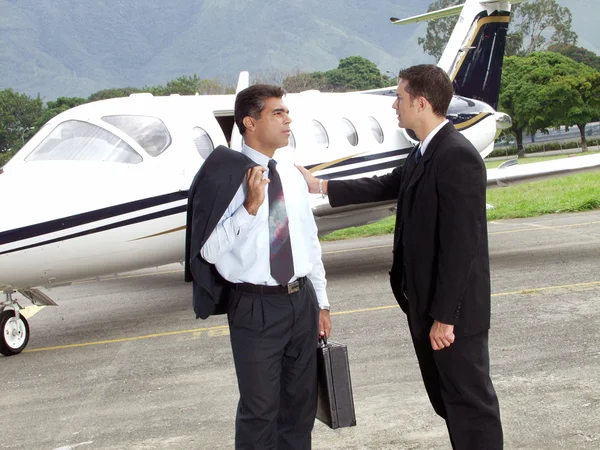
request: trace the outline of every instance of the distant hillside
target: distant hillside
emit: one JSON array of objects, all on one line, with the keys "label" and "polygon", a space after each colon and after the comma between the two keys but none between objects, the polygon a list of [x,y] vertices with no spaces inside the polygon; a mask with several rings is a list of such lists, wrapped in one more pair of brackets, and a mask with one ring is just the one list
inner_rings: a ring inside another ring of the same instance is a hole
[{"label": "distant hillside", "polygon": [[162,84],[176,77],[195,73],[204,78],[216,77],[234,82],[240,70],[255,72],[328,70],[336,67],[341,57],[361,55],[375,62],[383,70],[397,71],[400,66],[426,60],[416,43],[420,26],[400,27],[391,25],[388,17],[415,14],[426,8],[422,0],[391,1],[365,2],[354,0],[296,0],[292,2],[277,0],[249,0],[242,2],[233,0],[111,1],[85,0],[0,0],[0,89],[7,87],[34,95],[39,92],[47,101],[59,96],[86,96],[103,88]]},{"label": "distant hillside", "polygon": [[579,36],[578,45],[589,49],[600,55],[600,28],[598,25],[598,17],[600,13],[600,0],[558,0],[561,6],[566,6],[571,10],[573,18],[572,26],[573,30],[577,32]]},{"label": "distant hillside", "polygon": [[[62,96],[85,96],[102,89],[116,87],[157,85],[182,75],[198,74],[201,78],[215,78],[234,83],[240,70],[248,70],[252,73],[291,73],[295,71],[329,70],[336,67],[340,59],[352,55],[361,55],[375,62],[383,73],[421,62],[434,62],[417,44],[417,37],[423,35],[426,25],[392,26],[389,21],[389,16],[404,17],[425,12],[430,0],[382,0],[370,2],[354,0],[296,0],[292,2],[277,0],[249,0],[242,2],[231,0],[126,0],[0,0],[0,90],[8,87],[32,95],[40,94],[46,101]],[[600,28],[592,23],[600,9],[598,0],[558,0],[572,9],[574,28],[581,37],[581,44],[597,52],[600,44]]]}]

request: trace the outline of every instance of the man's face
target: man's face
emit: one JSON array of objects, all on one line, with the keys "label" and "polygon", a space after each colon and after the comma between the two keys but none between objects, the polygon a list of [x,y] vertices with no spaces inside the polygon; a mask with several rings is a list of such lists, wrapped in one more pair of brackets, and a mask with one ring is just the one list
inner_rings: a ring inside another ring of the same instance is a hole
[{"label": "man's face", "polygon": [[396,114],[398,119],[398,123],[400,127],[405,128],[412,129],[417,112],[414,104],[414,100],[411,100],[409,93],[406,91],[407,81],[401,80],[396,91],[396,99],[394,102],[392,107],[396,110]]},{"label": "man's face", "polygon": [[277,149],[278,148],[287,147],[291,131],[289,126],[292,121],[289,115],[289,111],[282,98],[267,98],[265,102],[265,107],[261,113],[260,119],[255,121],[256,126],[254,136],[263,146]]}]

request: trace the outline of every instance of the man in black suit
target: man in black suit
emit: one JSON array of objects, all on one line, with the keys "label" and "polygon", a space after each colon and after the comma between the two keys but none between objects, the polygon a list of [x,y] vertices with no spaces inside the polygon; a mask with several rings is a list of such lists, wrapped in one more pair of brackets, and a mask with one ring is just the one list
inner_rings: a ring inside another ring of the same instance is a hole
[{"label": "man in black suit", "polygon": [[400,71],[396,99],[393,105],[401,127],[413,130],[422,143],[408,155],[404,165],[385,176],[352,180],[318,180],[303,168],[299,168],[305,177],[311,193],[328,194],[332,206],[398,199],[393,251],[394,255],[390,279],[393,292],[401,308],[407,315],[411,334],[427,393],[435,411],[445,419],[453,448],[461,450],[494,450],[503,448],[503,436],[498,402],[489,374],[488,332],[490,325],[490,280],[486,212],[486,169],[478,151],[445,118],[453,93],[451,81],[443,70],[433,65],[419,65]]},{"label": "man in black suit", "polygon": [[[317,408],[317,347],[319,335],[329,335],[331,327],[325,275],[315,221],[311,210],[307,188],[301,175],[292,164],[278,163],[273,159],[276,149],[288,146],[291,119],[283,98],[285,91],[278,86],[255,85],[241,91],[236,97],[234,117],[244,141],[242,153],[254,163],[225,211],[200,250],[201,259],[213,265],[228,286],[227,310],[231,343],[240,394],[236,418],[235,449],[240,450],[311,449],[311,435]],[[214,291],[208,278],[208,292]],[[213,195],[214,202],[221,195]],[[199,314],[207,314],[202,307]]]}]

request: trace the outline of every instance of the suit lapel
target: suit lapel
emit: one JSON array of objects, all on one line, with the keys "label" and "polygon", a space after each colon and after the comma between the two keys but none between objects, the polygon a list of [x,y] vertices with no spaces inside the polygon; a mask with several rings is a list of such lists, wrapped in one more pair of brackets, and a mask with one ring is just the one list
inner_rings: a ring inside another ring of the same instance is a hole
[{"label": "suit lapel", "polygon": [[[415,156],[417,151],[419,151],[420,146],[418,144],[409,154],[406,159],[403,172],[403,181],[402,185],[408,187],[411,181],[415,171],[417,164],[415,160]],[[405,193],[406,188],[401,190]]]},{"label": "suit lapel", "polygon": [[449,122],[441,128],[429,143],[425,151],[411,176],[407,191],[411,189],[416,184],[423,174],[427,165],[433,156],[439,145],[445,138],[448,134],[454,130],[454,126]]}]

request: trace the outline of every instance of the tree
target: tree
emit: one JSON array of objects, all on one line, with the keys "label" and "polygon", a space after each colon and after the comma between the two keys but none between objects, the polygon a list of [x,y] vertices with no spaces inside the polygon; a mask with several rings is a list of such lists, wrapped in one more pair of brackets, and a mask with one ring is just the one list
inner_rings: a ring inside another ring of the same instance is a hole
[{"label": "tree", "polygon": [[301,73],[284,78],[283,86],[290,92],[298,92],[303,90],[314,89],[327,92],[341,92],[372,89],[384,87],[385,83],[389,79],[383,76],[375,64],[366,58],[359,56],[352,56],[341,59],[336,69],[325,72]]},{"label": "tree", "polygon": [[20,94],[10,89],[6,89],[0,92],[0,152],[15,151],[24,145],[24,144],[38,129],[37,124],[42,113],[43,103],[39,95],[34,99],[25,94]]},{"label": "tree", "polygon": [[139,88],[128,87],[124,88],[112,88],[99,91],[89,96],[88,99],[89,102],[95,101],[114,98],[126,97],[133,93],[148,92],[148,90],[141,89]]},{"label": "tree", "polygon": [[337,86],[345,85],[346,90],[364,90],[384,87],[384,79],[376,64],[365,58],[360,56],[351,56],[346,58],[341,59],[337,69],[325,73],[325,76],[330,84]]},{"label": "tree", "polygon": [[77,97],[60,97],[54,101],[47,102],[46,106],[36,125],[38,128],[42,126],[54,117],[63,112],[74,107],[89,102],[86,99]]},{"label": "tree", "polygon": [[[600,72],[596,71],[592,69],[586,72],[581,67],[585,65],[577,63],[580,68],[577,74],[572,74],[556,81],[564,85],[564,89],[573,93],[570,102],[565,104],[564,119],[560,122],[568,127],[574,125],[578,127],[580,132],[582,151],[587,151],[587,146],[585,130],[586,123],[600,119]],[[553,125],[561,125],[558,121]]]},{"label": "tree", "polygon": [[532,133],[537,130],[560,125],[572,126],[577,125],[582,133],[582,148],[586,149],[584,129],[587,123],[600,117],[600,73],[584,65],[554,52],[535,52],[525,57],[512,56],[506,58],[503,70],[499,109],[509,114],[513,121],[512,131],[515,135],[520,157],[524,156],[522,141],[522,132],[527,131]]},{"label": "tree", "polygon": [[[526,55],[535,51],[545,50],[551,45],[561,44],[565,45],[572,44],[576,44],[578,36],[575,32],[571,30],[572,15],[568,7],[561,7],[556,0],[537,0],[534,2],[529,2],[521,4],[517,6],[517,15],[520,20],[515,27],[515,31],[525,38],[521,47],[516,54]],[[549,39],[544,36],[549,33],[552,33]]]},{"label": "tree", "polygon": [[563,44],[555,44],[548,47],[548,51],[556,52],[568,57],[574,61],[582,63],[599,71],[600,71],[600,57],[595,53],[582,47],[578,47],[570,44],[567,45]]},{"label": "tree", "polygon": [[202,95],[235,93],[233,87],[222,85],[218,80],[208,79],[201,79],[195,74],[191,76],[182,76],[170,81],[168,81],[166,87],[159,86],[149,89],[155,95],[169,95],[173,94],[188,95],[193,95],[197,93]]},{"label": "tree", "polygon": [[[572,45],[576,44],[577,34],[571,30],[572,15],[568,7],[561,7],[556,0],[537,0],[535,1],[512,6],[512,18],[509,28],[505,51],[507,56],[514,55],[523,56],[535,51],[547,50],[548,46],[557,44]],[[423,46],[424,51],[439,60],[458,18],[450,17],[429,21],[425,38],[419,38],[418,43]],[[427,10],[431,11],[462,3],[462,0],[435,0]]]},{"label": "tree", "polygon": [[299,73],[286,77],[283,81],[283,87],[288,92],[300,92],[308,90],[318,90],[323,91],[326,85],[326,80],[323,72],[314,72],[312,73]]},{"label": "tree", "polygon": [[[455,25],[458,19],[457,17],[448,17],[429,21],[428,24],[425,38],[418,37],[418,44],[422,46],[424,51],[428,54],[439,60],[448,41]],[[428,12],[437,10],[456,5],[463,2],[461,0],[435,0],[428,8]]]}]

